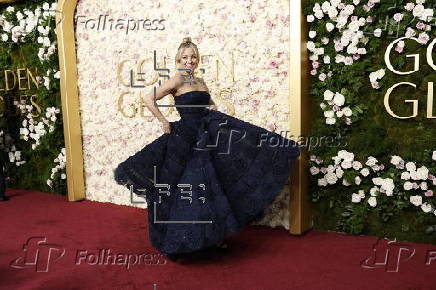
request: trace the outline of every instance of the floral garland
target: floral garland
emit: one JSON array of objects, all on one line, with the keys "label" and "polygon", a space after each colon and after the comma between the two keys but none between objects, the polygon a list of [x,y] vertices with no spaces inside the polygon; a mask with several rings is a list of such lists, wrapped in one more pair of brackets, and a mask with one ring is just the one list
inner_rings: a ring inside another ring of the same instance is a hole
[{"label": "floral garland", "polygon": [[[307,48],[310,54],[311,72],[313,80],[311,93],[317,99],[325,120],[324,125],[318,124],[319,131],[328,132],[339,131],[343,134],[351,133],[353,125],[363,122],[363,118],[371,109],[360,100],[360,95],[365,86],[378,90],[383,86],[383,79],[387,73],[386,69],[378,67],[371,62],[371,55],[378,53],[384,37],[399,38],[403,36],[409,38],[417,36],[416,42],[422,46],[427,45],[434,34],[431,23],[434,19],[434,9],[424,0],[417,0],[413,2],[372,0],[368,1],[352,0],[339,0],[321,1],[313,0],[304,8],[310,28]],[[424,149],[419,160],[404,161],[402,157],[394,154],[387,156],[390,160],[388,165],[381,164],[377,159],[369,154],[365,158],[361,153],[344,150],[334,151],[319,150],[312,153],[310,160],[310,172],[318,189],[312,193],[313,202],[325,197],[329,197],[331,205],[340,200],[321,188],[338,186],[342,178],[341,185],[353,188],[345,194],[348,201],[347,209],[354,204],[374,208],[384,204],[380,211],[390,211],[389,205],[399,209],[416,206],[424,213],[436,214],[436,202],[434,198],[434,187],[436,183],[436,150]],[[404,52],[407,42],[399,41],[394,48],[399,55]],[[376,15],[390,15],[378,23]],[[361,233],[362,227],[353,233]],[[343,213],[348,217],[350,213]]]},{"label": "floral garland", "polygon": [[[38,47],[37,59],[39,60],[39,64],[46,72],[43,77],[37,76],[36,80],[45,87],[37,92],[43,96],[57,90],[60,73],[58,70],[57,51],[55,31],[55,23],[56,3],[54,0],[51,4],[46,2],[34,5],[29,5],[30,8],[15,8],[19,6],[8,6],[0,16],[0,41],[10,54],[13,50],[17,49],[20,45],[31,43]],[[35,119],[32,113],[36,111],[36,107],[32,104],[14,101],[14,105],[18,108],[21,113],[22,122],[19,131],[19,138],[26,142],[21,150],[17,150],[18,145],[8,132],[0,132],[3,137],[0,147],[8,153],[9,161],[17,166],[23,165],[27,162],[22,154],[28,146],[35,151],[41,144],[41,142],[48,133],[59,135],[58,130],[62,130],[62,127],[58,120],[60,109],[53,106],[47,106],[44,114]],[[47,180],[47,185],[53,188],[54,183],[64,187],[65,182],[58,179],[65,179],[65,166],[61,163],[53,167],[51,176]],[[65,153],[65,149],[61,147],[61,152],[54,162],[59,163]],[[56,180],[54,173],[59,173],[59,177]]]}]

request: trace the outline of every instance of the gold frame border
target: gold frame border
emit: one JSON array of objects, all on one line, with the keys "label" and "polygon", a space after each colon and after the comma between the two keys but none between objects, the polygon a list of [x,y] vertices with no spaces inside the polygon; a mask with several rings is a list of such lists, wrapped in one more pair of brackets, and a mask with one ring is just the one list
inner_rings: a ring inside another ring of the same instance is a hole
[{"label": "gold frame border", "polygon": [[[311,102],[309,94],[308,58],[307,51],[307,26],[306,19],[303,13],[303,6],[304,0],[290,0],[290,32],[289,90],[289,127],[292,135],[301,140],[305,140],[310,134],[311,115],[310,114]],[[290,202],[289,206],[290,210],[290,227],[289,232],[292,234],[300,235],[307,231],[313,227],[312,207],[308,191],[309,179],[308,173],[309,155],[308,151],[305,149],[298,158],[291,176],[290,197]]]},{"label": "gold frame border", "polygon": [[[76,201],[85,199],[84,165],[78,87],[74,22],[74,15],[78,0],[59,0],[57,6],[58,12],[56,16],[59,63],[61,74],[60,79],[66,155],[66,165],[68,192],[68,201]],[[302,5],[304,0],[289,0],[290,25],[289,26],[290,40],[289,85],[289,128],[292,136],[309,136],[310,115],[306,112],[310,111],[310,101],[308,93],[308,66],[306,45],[307,41],[306,37],[307,33],[305,18],[302,12]],[[292,174],[290,190],[290,234],[301,235],[313,226],[311,212],[311,206],[308,193],[308,151],[304,150],[296,163]]]},{"label": "gold frame border", "polygon": [[66,167],[68,194],[68,201],[77,201],[85,199],[84,163],[83,154],[82,137],[78,89],[77,68],[74,23],[74,15],[78,0],[59,0],[57,4],[57,10],[61,13],[56,13],[56,19],[57,27],[56,27],[58,46],[59,66],[61,74],[60,82],[65,144],[66,152]]}]

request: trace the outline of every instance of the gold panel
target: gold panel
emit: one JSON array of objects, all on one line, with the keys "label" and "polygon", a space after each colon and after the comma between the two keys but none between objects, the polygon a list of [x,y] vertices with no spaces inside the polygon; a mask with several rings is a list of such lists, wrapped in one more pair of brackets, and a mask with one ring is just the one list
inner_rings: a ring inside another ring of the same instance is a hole
[{"label": "gold panel", "polygon": [[[306,46],[307,42],[307,27],[305,18],[302,7],[304,0],[290,0],[290,41],[289,96],[289,114],[290,130],[292,135],[304,138],[310,137],[310,128],[311,120],[310,111],[311,105],[309,93],[308,59]],[[313,224],[311,203],[308,190],[309,177],[308,174],[309,154],[307,150],[304,150],[297,160],[292,175],[290,193],[290,233],[300,235],[312,228]]]},{"label": "gold panel", "polygon": [[62,109],[66,154],[66,168],[68,192],[68,201],[77,201],[85,198],[84,167],[83,158],[82,141],[79,100],[78,91],[77,70],[76,61],[74,20],[74,14],[78,0],[59,0],[57,6],[58,13],[56,15],[59,64],[61,74],[60,83],[61,87]]}]

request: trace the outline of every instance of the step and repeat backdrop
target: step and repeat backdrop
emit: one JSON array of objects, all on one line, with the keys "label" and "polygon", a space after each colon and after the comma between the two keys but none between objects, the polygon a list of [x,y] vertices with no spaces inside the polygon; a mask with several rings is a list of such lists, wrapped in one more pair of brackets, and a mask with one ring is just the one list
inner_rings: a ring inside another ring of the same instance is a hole
[{"label": "step and repeat backdrop", "polygon": [[[436,39],[435,2],[420,0],[332,0],[328,1],[311,0],[303,2],[307,31],[307,42],[303,44],[308,53],[310,82],[309,94],[312,104],[311,138],[302,140],[310,152],[310,194],[314,207],[314,227],[319,229],[392,238],[420,242],[436,242],[436,138],[434,89],[436,78]],[[191,37],[200,49],[200,71],[221,111],[276,132],[289,130],[289,59],[290,53],[289,1],[102,1],[84,0],[78,2],[75,18],[78,78],[86,187],[86,197],[90,200],[145,207],[145,204],[132,204],[129,190],[114,183],[112,172],[117,164],[144,147],[162,134],[159,124],[146,109],[143,99],[159,82],[159,68],[165,68],[173,75],[176,50],[184,37]],[[9,187],[36,189],[47,192],[66,193],[65,154],[59,84],[59,70],[54,18],[59,12],[54,1],[18,1],[12,4],[0,4],[0,100],[1,112],[0,127],[2,159],[9,177]],[[289,227],[289,190],[287,186],[268,211],[262,223]],[[161,108],[170,122],[178,119],[176,108]],[[160,104],[173,104],[172,97],[167,96]]]},{"label": "step and repeat backdrop", "polygon": [[[262,127],[274,130],[288,130],[289,98],[288,86],[289,54],[289,7],[287,1],[182,1],[106,1],[80,0],[75,15],[78,78],[84,159],[86,199],[132,206],[131,196],[128,189],[115,183],[112,170],[121,162],[163,134],[159,121],[145,108],[144,97],[153,91],[160,81],[166,81],[159,74],[175,75],[175,55],[183,37],[190,37],[199,48],[200,60],[198,75],[203,77],[219,110]],[[271,224],[289,226],[288,208],[289,190],[287,186],[264,218]],[[170,122],[180,119],[177,110],[173,107],[160,108]],[[174,104],[173,97],[169,95],[158,103],[166,105]],[[134,206],[147,207],[143,200],[133,196]]]}]

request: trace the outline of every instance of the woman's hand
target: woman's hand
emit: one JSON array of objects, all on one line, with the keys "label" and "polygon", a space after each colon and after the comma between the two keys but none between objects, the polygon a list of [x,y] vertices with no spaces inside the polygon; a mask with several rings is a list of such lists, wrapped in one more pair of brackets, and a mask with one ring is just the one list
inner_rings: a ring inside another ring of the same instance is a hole
[{"label": "woman's hand", "polygon": [[217,106],[215,105],[210,105],[209,108],[211,110],[217,110]]},{"label": "woman's hand", "polygon": [[164,132],[164,133],[168,133],[168,135],[171,131],[171,127],[169,121],[165,120],[164,120],[162,122],[161,120],[161,125]]}]

